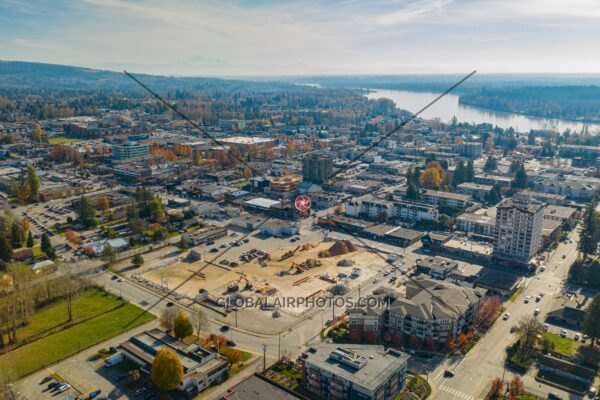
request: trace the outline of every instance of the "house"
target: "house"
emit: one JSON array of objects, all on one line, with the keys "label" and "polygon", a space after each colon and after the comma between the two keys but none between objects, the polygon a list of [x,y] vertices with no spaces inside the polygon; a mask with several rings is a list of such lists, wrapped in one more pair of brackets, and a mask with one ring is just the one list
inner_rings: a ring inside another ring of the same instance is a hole
[{"label": "house", "polygon": [[393,349],[385,350],[383,346],[367,345],[358,345],[318,344],[303,352],[299,360],[302,365],[303,385],[307,390],[328,399],[390,400],[395,398],[405,385],[409,355]]},{"label": "house", "polygon": [[138,365],[143,372],[150,373],[156,353],[162,349],[168,349],[177,355],[183,367],[183,378],[178,389],[190,394],[201,392],[209,386],[220,383],[226,380],[229,369],[229,364],[226,359],[217,354],[202,348],[195,344],[187,344],[156,328],[151,330],[142,332],[134,336],[119,346],[124,358]]},{"label": "house", "polygon": [[580,330],[585,319],[585,312],[591,301],[591,299],[586,296],[574,295],[567,299],[561,299],[557,302],[552,310],[548,313],[547,318],[548,320],[575,330]]}]

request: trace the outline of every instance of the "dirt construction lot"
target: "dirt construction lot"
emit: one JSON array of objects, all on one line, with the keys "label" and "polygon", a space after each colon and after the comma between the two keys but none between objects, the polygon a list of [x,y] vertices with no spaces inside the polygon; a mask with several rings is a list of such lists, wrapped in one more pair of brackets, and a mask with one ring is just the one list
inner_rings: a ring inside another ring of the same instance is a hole
[{"label": "dirt construction lot", "polygon": [[[388,265],[380,256],[360,248],[346,254],[330,257],[319,257],[319,253],[330,249],[335,242],[322,242],[304,249],[292,245],[272,252],[266,266],[262,267],[256,259],[233,268],[216,265],[210,265],[202,270],[204,276],[195,276],[176,291],[193,299],[201,289],[206,290],[211,298],[219,298],[233,293],[227,289],[230,284],[237,283],[240,289],[239,293],[245,296],[265,296],[267,287],[277,289],[267,298],[282,297],[307,297],[319,292],[319,296],[326,296],[328,289],[335,284],[331,281],[322,280],[321,275],[347,284],[350,288],[369,279]],[[179,261],[146,273],[141,276],[157,284],[166,284],[169,288],[176,287],[206,264],[202,261],[190,262]],[[307,259],[322,264],[299,273],[295,265],[307,263]],[[339,279],[337,274],[342,273],[350,276],[354,267],[361,269],[360,276],[350,279]],[[351,260],[352,266],[338,266],[338,261]],[[283,254],[298,249],[291,257],[281,260]],[[202,253],[202,259],[210,259],[211,255]],[[247,282],[251,283],[253,289],[246,289]]]}]

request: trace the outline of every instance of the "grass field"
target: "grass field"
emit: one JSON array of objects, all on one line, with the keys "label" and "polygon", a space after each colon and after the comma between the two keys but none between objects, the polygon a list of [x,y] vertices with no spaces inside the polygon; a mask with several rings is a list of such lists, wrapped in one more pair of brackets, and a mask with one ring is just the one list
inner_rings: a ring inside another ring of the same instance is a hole
[{"label": "grass field", "polygon": [[567,338],[563,338],[558,335],[550,333],[546,333],[544,336],[548,338],[554,342],[555,346],[554,351],[564,355],[571,356],[576,354],[581,343]]},{"label": "grass field", "polygon": [[81,140],[79,139],[74,138],[58,137],[53,137],[55,138],[51,138],[47,141],[51,144],[63,144],[79,142]]},{"label": "grass field", "polygon": [[[21,341],[54,328],[59,328],[67,322],[68,318],[67,303],[63,300],[37,310],[32,316],[29,324],[17,330],[17,339]],[[118,298],[99,289],[94,288],[86,291],[74,298],[72,303],[73,313],[73,321],[75,324],[79,320],[98,315],[111,309],[122,303]]]},{"label": "grass field", "polygon": [[[122,332],[151,320],[155,317],[128,303],[120,307],[64,329],[22,346],[6,354],[0,356],[0,370],[10,370],[16,378],[21,377],[68,357],[86,348],[99,343]],[[83,315],[95,315],[111,308],[120,302],[113,295],[102,295],[103,292],[94,290],[86,292],[75,300],[79,302],[79,307],[75,307],[77,317],[81,319]],[[46,318],[50,318],[54,315],[59,318],[65,318],[62,309],[58,307],[51,306],[39,311]],[[40,317],[36,324],[36,328],[31,328],[30,332],[39,331],[56,325],[56,321],[45,321]]]}]

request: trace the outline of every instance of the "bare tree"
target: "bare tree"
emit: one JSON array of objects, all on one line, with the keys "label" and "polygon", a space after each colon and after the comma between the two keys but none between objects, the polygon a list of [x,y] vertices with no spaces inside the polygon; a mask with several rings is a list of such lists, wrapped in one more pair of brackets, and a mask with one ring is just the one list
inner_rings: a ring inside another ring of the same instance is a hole
[{"label": "bare tree", "polygon": [[166,331],[170,333],[173,331],[175,319],[178,313],[178,309],[171,307],[166,307],[163,311],[161,317],[161,324],[165,329]]},{"label": "bare tree", "polygon": [[523,317],[519,322],[517,326],[517,334],[520,339],[520,346],[521,354],[525,353],[525,350],[534,346],[539,337],[543,332],[543,325],[536,317],[531,316],[529,317]]},{"label": "bare tree", "polygon": [[198,340],[200,339],[200,335],[201,331],[203,331],[207,330],[209,326],[209,322],[205,314],[201,309],[202,308],[198,307],[194,311],[193,315],[192,315],[194,327],[196,331]]}]

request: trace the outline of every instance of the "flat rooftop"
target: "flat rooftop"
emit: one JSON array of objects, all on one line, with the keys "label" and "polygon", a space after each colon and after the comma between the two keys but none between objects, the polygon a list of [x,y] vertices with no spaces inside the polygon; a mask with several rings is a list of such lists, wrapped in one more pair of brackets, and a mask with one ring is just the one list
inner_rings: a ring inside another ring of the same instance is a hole
[{"label": "flat rooftop", "polygon": [[[350,344],[318,344],[310,348],[305,352],[307,362],[315,366],[320,369],[329,371],[360,386],[369,390],[374,390],[386,381],[391,374],[402,368],[409,358],[407,354],[397,351],[391,349],[386,352],[383,346]],[[366,358],[366,364],[358,369],[350,366],[346,363],[331,356],[334,351],[340,349],[346,352],[351,352]]]}]

